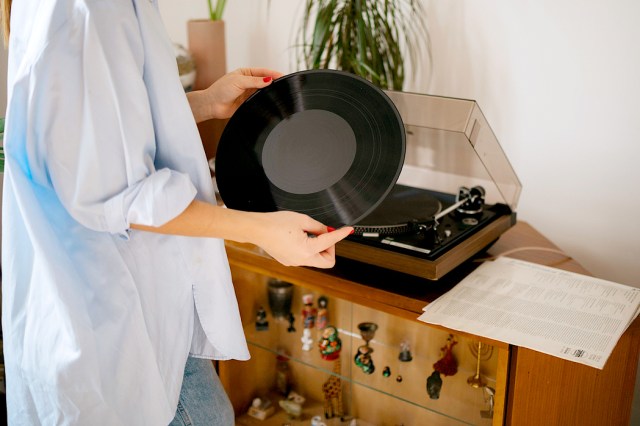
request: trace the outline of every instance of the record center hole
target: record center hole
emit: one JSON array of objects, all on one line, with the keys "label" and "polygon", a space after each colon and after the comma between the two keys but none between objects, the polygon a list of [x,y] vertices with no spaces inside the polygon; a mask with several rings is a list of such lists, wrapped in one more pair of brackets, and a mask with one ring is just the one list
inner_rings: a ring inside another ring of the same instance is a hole
[{"label": "record center hole", "polygon": [[272,184],[284,191],[294,194],[309,194],[325,190],[338,182],[348,172],[355,158],[357,146],[355,134],[348,122],[333,112],[322,110],[306,110],[294,114],[277,124],[266,138],[262,153],[262,166],[266,175]]}]

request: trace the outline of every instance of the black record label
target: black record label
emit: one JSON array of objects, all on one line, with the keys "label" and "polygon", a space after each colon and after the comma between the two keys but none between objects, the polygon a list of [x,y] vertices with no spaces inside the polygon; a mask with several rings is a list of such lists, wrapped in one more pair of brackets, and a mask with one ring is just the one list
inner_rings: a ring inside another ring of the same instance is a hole
[{"label": "black record label", "polygon": [[371,212],[387,195],[397,180],[404,161],[405,147],[405,135],[403,123],[395,106],[384,92],[363,78],[345,72],[333,70],[308,70],[287,75],[258,91],[243,103],[229,121],[221,137],[216,155],[216,178],[220,194],[227,207],[240,210],[266,212],[280,210],[291,210],[306,214],[329,226],[337,227],[354,224]]}]

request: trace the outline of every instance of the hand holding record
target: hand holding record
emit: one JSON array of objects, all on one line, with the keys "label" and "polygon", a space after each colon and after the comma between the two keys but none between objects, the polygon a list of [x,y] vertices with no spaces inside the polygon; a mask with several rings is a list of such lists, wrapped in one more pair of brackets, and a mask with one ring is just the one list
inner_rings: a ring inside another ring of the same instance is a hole
[{"label": "hand holding record", "polygon": [[222,119],[229,118],[245,100],[257,90],[266,87],[275,79],[282,77],[282,73],[272,70],[264,68],[240,68],[224,75],[205,90],[208,96],[207,103],[212,109],[211,115],[215,118]]},{"label": "hand holding record", "polygon": [[233,209],[256,212],[293,211],[305,214],[329,226],[337,228],[358,223],[379,205],[395,184],[404,163],[405,145],[404,125],[395,106],[384,92],[366,80],[353,74],[334,70],[308,70],[286,75],[256,92],[239,107],[226,126],[219,143],[216,155],[216,178],[220,194],[226,206]]}]

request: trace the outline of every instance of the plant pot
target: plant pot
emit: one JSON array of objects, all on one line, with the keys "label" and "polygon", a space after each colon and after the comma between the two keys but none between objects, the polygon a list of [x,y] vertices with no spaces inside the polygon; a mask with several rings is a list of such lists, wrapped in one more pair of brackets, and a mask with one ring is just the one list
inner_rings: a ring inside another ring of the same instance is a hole
[{"label": "plant pot", "polygon": [[196,78],[193,89],[197,90],[206,88],[226,73],[225,23],[221,20],[214,21],[206,19],[199,20],[188,20],[187,25],[188,48],[196,64]]},{"label": "plant pot", "polygon": [[[188,48],[196,65],[196,77],[192,90],[199,90],[207,88],[226,73],[226,59],[225,24],[223,20],[215,20],[202,19],[187,21]],[[217,145],[227,120],[212,119],[199,123],[198,127],[207,159],[214,158],[217,149]]]}]

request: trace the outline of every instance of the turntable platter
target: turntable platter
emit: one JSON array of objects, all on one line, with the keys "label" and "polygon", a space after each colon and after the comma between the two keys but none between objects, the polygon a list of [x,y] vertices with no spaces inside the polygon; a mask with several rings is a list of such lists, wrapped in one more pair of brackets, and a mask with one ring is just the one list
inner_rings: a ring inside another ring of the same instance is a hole
[{"label": "turntable platter", "polygon": [[428,223],[442,210],[442,203],[428,192],[417,188],[396,184],[387,196],[373,212],[357,223],[354,227],[357,235],[369,232],[387,234],[393,234],[409,232],[412,223]]}]

